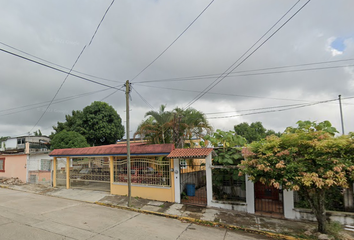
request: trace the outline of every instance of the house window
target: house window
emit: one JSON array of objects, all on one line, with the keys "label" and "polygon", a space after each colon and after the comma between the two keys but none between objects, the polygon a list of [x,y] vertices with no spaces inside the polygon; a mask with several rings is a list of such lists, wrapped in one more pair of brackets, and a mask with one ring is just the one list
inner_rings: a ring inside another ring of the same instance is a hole
[{"label": "house window", "polygon": [[5,158],[1,158],[0,161],[0,172],[5,172]]},{"label": "house window", "polygon": [[40,170],[45,171],[51,171],[51,160],[45,159],[41,159],[41,163]]},{"label": "house window", "polygon": [[186,169],[187,168],[187,164],[186,159],[181,159],[180,161],[180,165],[181,169]]}]

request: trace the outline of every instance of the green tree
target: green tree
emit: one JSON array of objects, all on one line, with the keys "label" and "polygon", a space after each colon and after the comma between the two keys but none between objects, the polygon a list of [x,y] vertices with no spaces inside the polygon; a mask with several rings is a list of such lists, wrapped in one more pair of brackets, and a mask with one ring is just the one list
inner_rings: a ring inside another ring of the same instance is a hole
[{"label": "green tree", "polygon": [[275,135],[280,136],[280,133],[276,133],[275,131],[264,128],[261,122],[254,122],[249,125],[248,123],[244,122],[234,126],[234,130],[237,134],[246,138],[247,142],[250,143],[254,141],[259,141],[264,138],[271,135]]},{"label": "green tree", "polygon": [[51,140],[51,150],[55,149],[70,148],[75,148],[88,147],[89,145],[86,140],[85,137],[78,133],[73,131],[68,131],[64,130],[54,135],[56,136],[54,136]]},{"label": "green tree", "polygon": [[151,117],[150,122],[151,120],[153,124],[158,132],[157,135],[161,135],[162,144],[170,141],[170,133],[169,135],[167,131],[168,131],[171,125],[172,114],[168,111],[165,111],[166,105],[161,105],[159,111],[148,111],[145,115],[145,117]]},{"label": "green tree", "polygon": [[41,130],[39,128],[37,131],[33,132],[34,136],[42,136]]},{"label": "green tree", "polygon": [[282,187],[284,189],[297,191],[306,200],[313,211],[317,219],[319,232],[326,233],[326,219],[325,198],[328,191],[335,186],[340,187],[347,188],[349,182],[354,176],[353,152],[354,150],[354,135],[334,137],[335,128],[332,127],[328,121],[317,124],[315,122],[299,121],[297,128],[287,128],[286,132],[279,137],[272,135],[258,142],[253,142],[243,151],[245,159],[239,166],[240,170],[243,174],[248,174],[253,182],[259,181],[265,184],[274,186],[276,188]]},{"label": "green tree", "polygon": [[[218,129],[212,135],[207,135],[203,138],[205,142],[209,142],[206,145],[210,143],[214,148],[216,155],[213,159],[213,165],[226,166],[222,168],[214,168],[212,171],[213,193],[217,200],[227,200],[227,198],[230,193],[225,191],[224,185],[233,186],[235,181],[240,181],[245,182],[245,176],[239,176],[239,170],[234,166],[240,163],[243,158],[241,151],[241,147],[246,143],[246,139],[236,134],[232,131],[225,132]],[[236,188],[231,186],[232,196],[237,196]]]},{"label": "green tree", "polygon": [[207,121],[205,116],[203,113],[192,108],[189,108],[184,110],[180,108],[176,108],[172,111],[166,111],[166,106],[161,104],[159,111],[150,111],[145,114],[148,118],[141,123],[138,127],[136,133],[135,131],[134,137],[139,136],[153,143],[169,143],[173,142],[176,147],[184,147],[184,140],[189,140],[195,137],[200,138],[206,134],[211,132],[212,128]]},{"label": "green tree", "polygon": [[72,112],[72,115],[66,115],[66,122],[59,122],[52,128],[57,132],[51,135],[52,138],[58,133],[64,130],[77,132],[84,136],[87,141],[90,145],[102,145],[113,144],[124,136],[124,128],[121,123],[122,121],[120,117],[113,107],[104,102],[95,101],[90,105],[85,107],[82,111],[78,110]]}]

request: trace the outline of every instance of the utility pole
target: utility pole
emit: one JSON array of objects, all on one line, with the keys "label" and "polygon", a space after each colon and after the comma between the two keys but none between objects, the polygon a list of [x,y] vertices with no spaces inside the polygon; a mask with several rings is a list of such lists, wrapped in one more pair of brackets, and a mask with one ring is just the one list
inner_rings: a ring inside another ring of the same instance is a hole
[{"label": "utility pole", "polygon": [[126,87],[126,128],[127,146],[127,172],[128,180],[127,178],[128,184],[128,207],[132,206],[131,205],[131,168],[130,149],[130,128],[129,124],[130,120],[129,111],[129,101],[130,85],[129,80],[127,80],[125,85]]},{"label": "utility pole", "polygon": [[339,100],[340,111],[341,119],[342,132],[342,136],[343,135],[345,134],[344,129],[343,114],[342,110],[341,95],[337,96],[339,97],[338,101]]},{"label": "utility pole", "polygon": [[[353,183],[351,182],[349,182],[349,188],[345,189],[344,194],[344,207],[346,211],[353,211],[354,207],[353,190]],[[343,113],[342,108],[341,95],[338,95],[338,96],[340,111],[341,120],[342,134],[343,135],[345,134],[344,129]]]}]

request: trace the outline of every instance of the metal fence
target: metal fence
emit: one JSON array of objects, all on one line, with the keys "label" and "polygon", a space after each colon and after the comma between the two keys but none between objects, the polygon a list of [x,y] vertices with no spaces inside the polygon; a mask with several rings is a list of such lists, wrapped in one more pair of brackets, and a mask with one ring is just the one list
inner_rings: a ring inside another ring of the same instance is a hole
[{"label": "metal fence", "polygon": [[213,200],[224,201],[234,201],[241,202],[239,201],[246,202],[246,191],[245,176],[238,176],[239,172],[240,171],[234,167],[236,166],[213,166],[212,172]]},{"label": "metal fence", "polygon": [[70,184],[72,188],[82,188],[96,190],[104,190],[108,191],[110,188],[110,176],[109,161],[108,157],[87,157],[83,158],[73,158],[71,163],[70,170]]},{"label": "metal fence", "polygon": [[66,163],[66,158],[57,158],[56,171],[56,182],[57,186],[66,186],[66,171],[65,167]]},{"label": "metal fence", "polygon": [[[146,185],[159,186],[170,186],[170,160],[162,160],[143,158],[135,158],[131,160],[131,180],[132,184]],[[114,181],[121,183],[127,183],[128,176],[127,175],[127,159],[114,159]]]}]

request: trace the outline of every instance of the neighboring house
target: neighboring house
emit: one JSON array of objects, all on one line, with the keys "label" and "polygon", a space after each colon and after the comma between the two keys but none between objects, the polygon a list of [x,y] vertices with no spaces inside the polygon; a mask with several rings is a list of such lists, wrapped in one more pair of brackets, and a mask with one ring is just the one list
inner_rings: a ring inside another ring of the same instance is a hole
[{"label": "neighboring house", "polygon": [[[109,145],[83,148],[63,149],[56,149],[51,152],[50,156],[54,157],[53,166],[53,186],[65,186],[68,188],[75,188],[110,191],[111,194],[123,195],[127,195],[127,145],[123,143]],[[175,202],[174,191],[174,175],[171,171],[173,164],[173,160],[165,158],[174,148],[174,144],[157,144],[149,145],[145,143],[131,143],[130,147],[131,163],[132,196],[171,202]],[[62,165],[65,161],[65,166]]]},{"label": "neighboring house", "polygon": [[52,158],[48,157],[49,149],[49,137],[45,136],[20,136],[22,137],[10,138],[4,141],[0,142],[0,177],[18,177],[22,182],[38,183],[51,184]]}]

